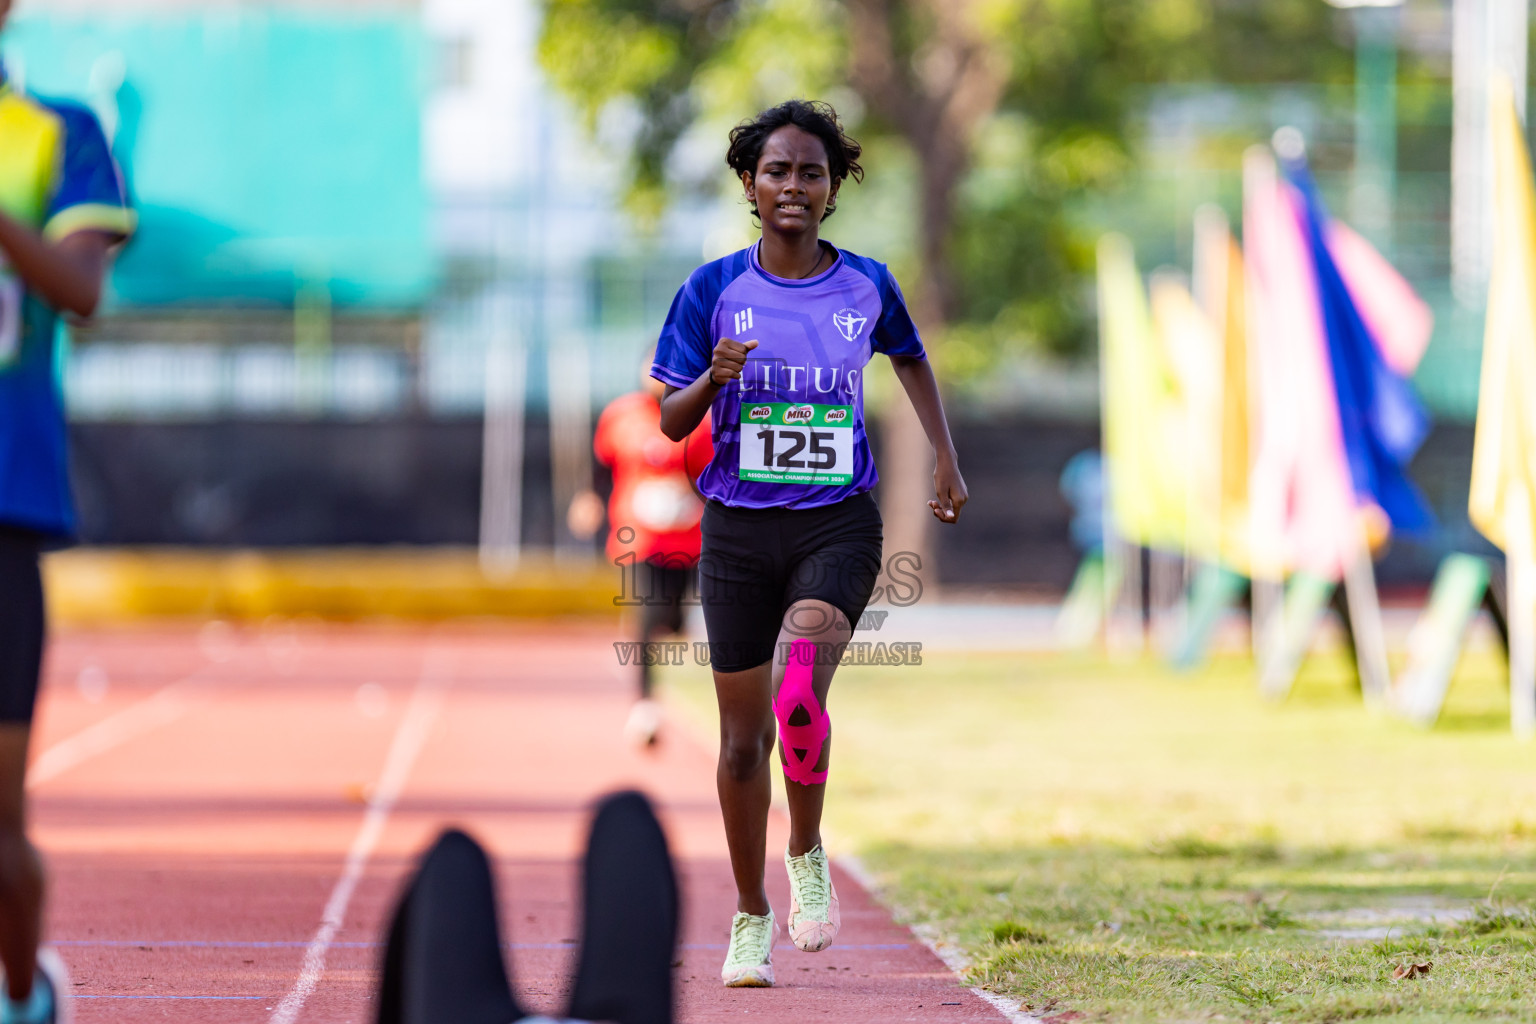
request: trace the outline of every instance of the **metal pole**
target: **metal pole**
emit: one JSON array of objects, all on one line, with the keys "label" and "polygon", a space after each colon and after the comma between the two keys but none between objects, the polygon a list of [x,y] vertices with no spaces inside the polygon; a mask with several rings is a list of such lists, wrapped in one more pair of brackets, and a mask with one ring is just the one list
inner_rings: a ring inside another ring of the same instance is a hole
[{"label": "metal pole", "polygon": [[521,554],[522,496],[527,351],[512,325],[511,298],[504,286],[495,288],[485,301],[486,354],[480,540],[480,563],[487,574],[504,575],[516,570]]},{"label": "metal pole", "polygon": [[1366,703],[1373,708],[1385,707],[1390,693],[1391,680],[1387,648],[1371,553],[1363,528],[1357,531],[1345,569],[1343,582],[1348,613],[1356,650],[1357,666]]},{"label": "metal pole", "polygon": [[1355,123],[1356,150],[1350,209],[1354,225],[1386,255],[1390,256],[1393,242],[1393,215],[1396,197],[1397,119],[1397,45],[1399,10],[1388,7],[1358,9],[1353,13],[1356,33],[1356,100]]},{"label": "metal pole", "polygon": [[557,557],[588,560],[592,552],[591,543],[573,538],[566,523],[566,516],[575,495],[592,488],[592,463],[591,374],[588,339],[581,333],[571,331],[547,349],[550,438]]},{"label": "metal pole", "polygon": [[1527,0],[1455,0],[1453,15],[1452,276],[1453,291],[1459,303],[1468,309],[1481,309],[1486,297],[1492,250],[1492,169],[1488,85],[1493,74],[1506,74],[1513,83],[1517,108],[1524,119],[1527,82],[1527,39],[1529,15]]},{"label": "metal pole", "polygon": [[1516,737],[1526,741],[1536,736],[1536,553],[1532,549],[1532,511],[1525,486],[1511,487],[1506,503],[1506,562],[1508,606],[1511,727]]},{"label": "metal pole", "polygon": [[329,275],[320,271],[312,271],[296,290],[294,305],[295,407],[305,415],[318,416],[330,411],[333,401],[333,382],[331,378],[333,320]]}]

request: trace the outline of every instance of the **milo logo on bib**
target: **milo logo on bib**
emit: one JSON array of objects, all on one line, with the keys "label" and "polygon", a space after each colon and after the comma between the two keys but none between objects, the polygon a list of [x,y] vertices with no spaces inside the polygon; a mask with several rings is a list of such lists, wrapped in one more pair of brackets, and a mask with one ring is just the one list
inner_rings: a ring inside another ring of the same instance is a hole
[{"label": "milo logo on bib", "polygon": [[761,482],[834,486],[849,484],[852,480],[854,446],[851,407],[801,403],[769,403],[741,406],[738,474],[741,479]]}]

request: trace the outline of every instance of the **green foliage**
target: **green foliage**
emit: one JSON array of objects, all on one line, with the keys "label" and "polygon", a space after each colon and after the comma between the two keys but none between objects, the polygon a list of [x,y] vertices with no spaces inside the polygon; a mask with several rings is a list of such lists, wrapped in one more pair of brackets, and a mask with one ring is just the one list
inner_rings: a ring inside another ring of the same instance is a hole
[{"label": "green foliage", "polygon": [[774,0],[745,5],[738,13],[721,45],[699,68],[694,81],[694,96],[702,118],[708,124],[724,127],[763,109],[791,97],[826,98],[842,89],[844,31],[838,6],[818,0]]},{"label": "green foliage", "polygon": [[1000,944],[1007,943],[1021,943],[1033,945],[1047,945],[1050,940],[1043,932],[1013,920],[996,923],[991,930],[993,941]]},{"label": "green foliage", "polygon": [[835,9],[813,0],[544,0],[544,21],[538,56],[548,75],[585,117],[589,130],[595,128],[599,115],[612,105],[631,107],[637,115],[635,132],[628,142],[631,168],[628,205],[642,225],[655,224],[675,179],[668,162],[679,139],[700,121],[719,129],[723,156],[725,128],[743,116],[792,95],[824,93],[835,79],[836,45]]},{"label": "green foliage", "polygon": [[951,251],[962,287],[961,323],[946,336],[945,369],[962,377],[984,374],[997,360],[1026,350],[1068,355],[1092,351],[1091,312],[1080,285],[1093,268],[1093,227],[1075,215],[1086,197],[1113,194],[1131,182],[1139,168],[1132,122],[1152,86],[1181,82],[1349,81],[1353,64],[1347,41],[1334,38],[1337,12],[1317,0],[1274,0],[1260,4],[1232,0],[1029,0],[1005,39],[1013,70],[1003,108],[976,140],[976,162],[956,217]]},{"label": "green foliage", "polygon": [[649,96],[658,86],[679,75],[684,40],[675,27],[649,21],[633,11],[609,14],[590,0],[557,0],[550,7],[539,51],[541,61],[561,88],[574,99],[592,125],[604,105],[621,98]]}]

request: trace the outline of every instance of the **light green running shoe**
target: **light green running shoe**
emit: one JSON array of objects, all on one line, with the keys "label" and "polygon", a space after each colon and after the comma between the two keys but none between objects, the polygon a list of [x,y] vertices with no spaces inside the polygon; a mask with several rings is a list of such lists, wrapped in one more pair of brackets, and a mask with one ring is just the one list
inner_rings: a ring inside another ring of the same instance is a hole
[{"label": "light green running shoe", "polygon": [[779,935],[778,925],[771,909],[767,916],[759,916],[738,912],[733,917],[728,953],[721,972],[725,987],[772,987],[774,983],[774,972],[772,964],[772,948]]},{"label": "light green running shoe", "polygon": [[786,849],[785,860],[791,888],[791,900],[788,924],[790,938],[796,947],[805,952],[818,952],[830,946],[840,927],[840,906],[830,875],[827,855],[822,846],[818,845],[801,857],[791,857]]}]

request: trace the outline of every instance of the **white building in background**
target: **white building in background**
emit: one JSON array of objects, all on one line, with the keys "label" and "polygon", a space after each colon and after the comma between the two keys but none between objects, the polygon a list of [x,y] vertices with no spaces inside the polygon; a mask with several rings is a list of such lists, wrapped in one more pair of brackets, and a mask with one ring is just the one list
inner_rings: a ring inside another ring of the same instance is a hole
[{"label": "white building in background", "polygon": [[655,237],[641,237],[622,208],[628,164],[620,146],[608,147],[590,137],[581,117],[553,89],[538,65],[539,5],[536,0],[422,0],[422,16],[432,51],[433,75],[424,109],[424,170],[435,204],[435,237],[445,272],[443,300],[431,316],[425,336],[434,376],[428,382],[432,404],[444,410],[478,408],[484,386],[481,370],[487,321],[509,321],[529,357],[528,394],[534,404],[546,401],[543,351],[579,343],[591,348],[594,400],[633,388],[643,346],[653,339],[672,292],[704,254],[705,244],[724,212],[717,203],[696,199],[670,209]]},{"label": "white building in background", "polygon": [[556,549],[590,557],[590,545],[572,540],[562,526],[570,498],[591,485],[591,426],[595,407],[638,385],[645,348],[653,343],[672,294],[702,256],[719,204],[696,201],[671,208],[655,237],[640,237],[622,208],[627,160],[621,146],[608,149],[592,138],[580,118],[550,86],[539,68],[537,0],[423,0],[422,17],[432,54],[433,75],[423,113],[424,170],[434,205],[434,237],[444,271],[443,288],[424,325],[422,385],[428,408],[443,413],[485,411],[481,515],[481,559],[491,569],[510,569],[519,559],[523,526],[524,493],[525,457],[535,444],[528,428],[531,410],[547,413]]},{"label": "white building in background", "polygon": [[[419,21],[422,52],[420,172],[430,200],[430,244],[442,287],[422,318],[419,380],[399,351],[371,353],[391,387],[372,389],[369,400],[337,410],[348,415],[387,415],[419,395],[427,413],[477,416],[485,399],[485,346],[493,324],[504,323],[528,358],[528,397],[540,409],[548,398],[544,350],[578,339],[592,350],[592,397],[597,401],[633,386],[641,349],[654,335],[671,294],[702,252],[721,210],[708,201],[681,202],[668,212],[658,237],[640,237],[623,209],[625,155],[592,141],[580,117],[553,91],[537,63],[540,0],[18,0],[16,13],[34,18],[188,17],[236,32],[260,31],[266,11],[325,19],[370,14]],[[120,346],[101,345],[77,366],[76,405],[87,415],[149,415],[160,409],[205,415],[281,412],[293,404],[282,383],[266,388],[254,403],[214,382],[252,376],[224,368],[248,353],[150,352],[147,344],[165,339],[123,338]],[[218,372],[166,376],[157,361],[162,355],[182,363],[213,360]],[[274,379],[294,377],[294,356],[277,338],[267,357],[286,366]],[[168,382],[147,390],[117,386],[129,378]],[[267,312],[277,334],[288,329],[281,315]],[[17,53],[14,71],[25,71]]]}]

